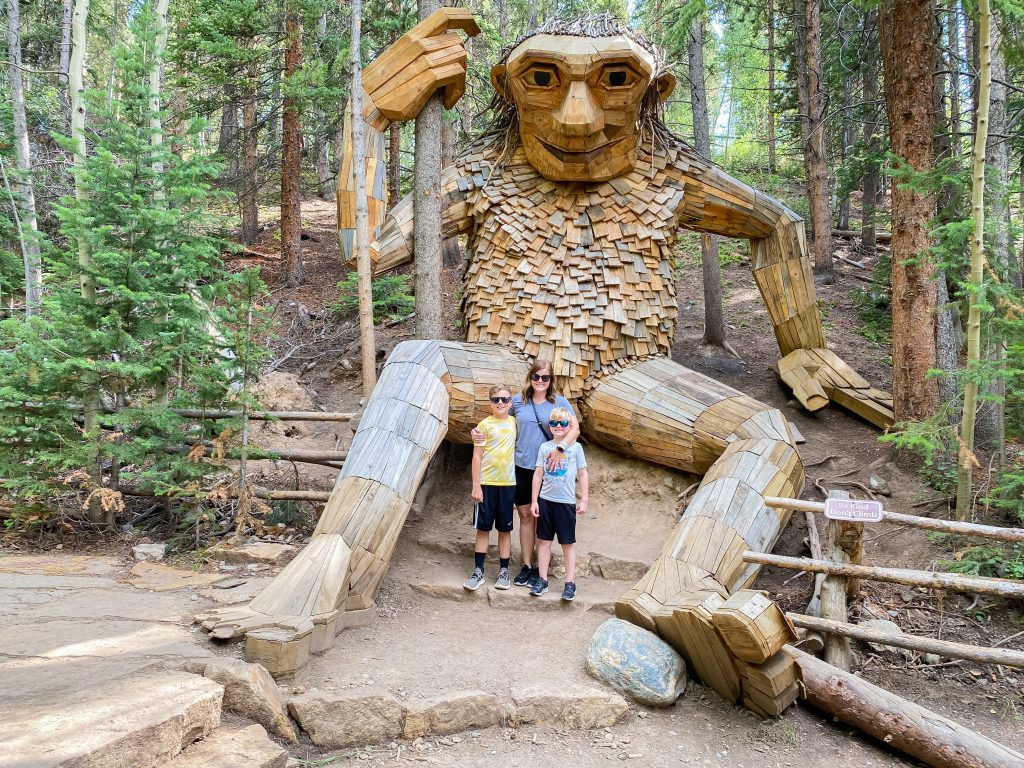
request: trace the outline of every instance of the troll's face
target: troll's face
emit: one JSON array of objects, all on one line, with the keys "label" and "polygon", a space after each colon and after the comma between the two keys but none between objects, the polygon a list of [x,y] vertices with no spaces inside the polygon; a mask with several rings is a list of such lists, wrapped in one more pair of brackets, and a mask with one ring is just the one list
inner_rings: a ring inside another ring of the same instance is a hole
[{"label": "troll's face", "polygon": [[640,138],[639,121],[642,105],[649,90],[654,89],[658,100],[667,98],[676,82],[670,73],[657,73],[654,57],[640,45],[626,36],[597,37],[539,34],[525,40],[511,52],[506,63],[493,67],[491,81],[502,96],[514,102],[518,114],[520,137],[527,159],[544,178],[560,181],[605,181],[631,170],[636,160]]}]

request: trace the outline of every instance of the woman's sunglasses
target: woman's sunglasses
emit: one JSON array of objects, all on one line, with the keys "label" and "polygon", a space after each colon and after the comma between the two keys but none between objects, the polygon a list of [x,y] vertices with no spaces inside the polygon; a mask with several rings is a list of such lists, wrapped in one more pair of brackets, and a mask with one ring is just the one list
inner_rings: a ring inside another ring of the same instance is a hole
[{"label": "woman's sunglasses", "polygon": [[490,402],[495,404],[502,403],[510,403],[512,399],[510,396],[490,396]]},{"label": "woman's sunglasses", "polygon": [[532,381],[536,381],[549,382],[552,377],[550,374],[539,374],[535,373],[531,375]]},{"label": "woman's sunglasses", "polygon": [[549,426],[552,427],[560,426],[561,427],[568,427],[571,421],[568,420],[549,420]]}]

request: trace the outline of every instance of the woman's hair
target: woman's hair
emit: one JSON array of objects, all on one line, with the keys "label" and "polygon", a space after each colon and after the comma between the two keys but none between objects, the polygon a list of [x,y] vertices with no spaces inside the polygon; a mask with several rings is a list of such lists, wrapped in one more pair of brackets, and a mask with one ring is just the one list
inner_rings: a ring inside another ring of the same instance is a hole
[{"label": "woman's hair", "polygon": [[551,361],[543,358],[539,358],[534,361],[526,375],[526,380],[524,388],[522,392],[522,399],[525,404],[532,401],[534,393],[531,376],[535,373],[546,370],[552,376],[545,396],[547,401],[554,403],[555,399],[558,394],[558,381],[553,372],[553,366]]},{"label": "woman's hair", "polygon": [[572,421],[573,417],[567,409],[559,407],[552,410],[552,411],[549,417],[550,420],[565,420]]}]

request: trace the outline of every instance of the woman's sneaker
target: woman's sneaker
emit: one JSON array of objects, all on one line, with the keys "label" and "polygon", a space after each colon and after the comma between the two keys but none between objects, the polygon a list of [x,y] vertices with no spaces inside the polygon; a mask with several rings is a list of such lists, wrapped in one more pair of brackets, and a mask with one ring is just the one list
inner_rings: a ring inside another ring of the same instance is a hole
[{"label": "woman's sneaker", "polygon": [[534,581],[530,592],[531,596],[538,597],[547,592],[549,587],[548,581],[541,578],[538,575]]},{"label": "woman's sneaker", "polygon": [[517,586],[529,587],[532,586],[532,581],[534,577],[534,569],[529,566],[523,565],[521,570],[513,582]]},{"label": "woman's sneaker", "polygon": [[576,586],[574,582],[566,582],[563,591],[561,598],[564,601],[570,602],[574,600],[576,595]]},{"label": "woman's sneaker", "polygon": [[509,570],[506,568],[500,568],[495,584],[495,588],[499,590],[508,590],[511,586],[511,582]]},{"label": "woman's sneaker", "polygon": [[476,568],[468,579],[463,584],[464,589],[471,591],[477,590],[484,582],[484,575],[482,569]]}]

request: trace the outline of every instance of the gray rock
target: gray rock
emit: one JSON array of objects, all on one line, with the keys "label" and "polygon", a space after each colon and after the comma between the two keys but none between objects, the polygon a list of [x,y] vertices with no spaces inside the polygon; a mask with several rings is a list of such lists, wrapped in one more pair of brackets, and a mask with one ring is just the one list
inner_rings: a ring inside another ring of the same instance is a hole
[{"label": "gray rock", "polygon": [[163,560],[166,555],[167,547],[166,543],[159,542],[153,543],[140,543],[135,545],[132,549],[135,560],[142,561],[158,562]]},{"label": "gray rock", "polygon": [[285,768],[289,758],[287,751],[270,739],[265,729],[259,725],[253,725],[237,730],[219,728],[213,734],[191,746],[168,764],[168,768]]},{"label": "gray rock", "polygon": [[590,675],[643,704],[662,707],[673,705],[686,689],[686,669],[682,658],[673,648],[654,634],[621,619],[613,618],[604,622],[594,634],[587,651],[585,667]]},{"label": "gray rock", "polygon": [[591,553],[590,560],[590,566],[592,573],[605,579],[631,581],[635,582],[642,578],[648,572],[650,565],[636,561],[623,560],[596,553]]},{"label": "gray rock", "polygon": [[410,740],[431,735],[446,735],[468,730],[497,726],[501,721],[501,708],[497,699],[494,695],[478,691],[452,693],[433,699],[410,705],[405,720],[403,738]]},{"label": "gray rock", "polygon": [[221,558],[227,563],[245,565],[267,565],[282,566],[288,563],[299,552],[298,548],[292,545],[261,541],[255,541],[236,546],[225,546],[210,553],[217,557]]},{"label": "gray rock", "polygon": [[512,698],[515,709],[510,719],[518,723],[557,726],[563,729],[590,729],[608,727],[615,723],[628,709],[627,701],[617,694],[594,688],[557,686],[548,684],[512,689]]},{"label": "gray rock", "polygon": [[[883,619],[873,619],[864,622],[860,622],[858,626],[872,629],[889,634],[902,635],[903,633],[900,627],[895,623],[891,621]],[[881,644],[868,642],[866,643],[871,650],[877,653],[895,653],[910,658],[914,656],[914,652],[908,649],[898,648]]]},{"label": "gray rock", "polygon": [[333,748],[384,743],[402,737],[406,711],[399,701],[384,692],[326,692],[314,691],[292,698],[289,702],[289,711],[316,746]]},{"label": "gray rock", "polygon": [[870,488],[877,493],[887,496],[891,495],[891,490],[888,482],[885,478],[878,474],[870,474],[868,483]]},{"label": "gray rock", "polygon": [[268,671],[261,665],[231,658],[218,657],[210,659],[193,660],[186,663],[186,670],[201,675],[224,686],[223,708],[241,715],[258,723],[280,737],[292,743],[297,743],[297,733],[287,714],[284,697]]}]

